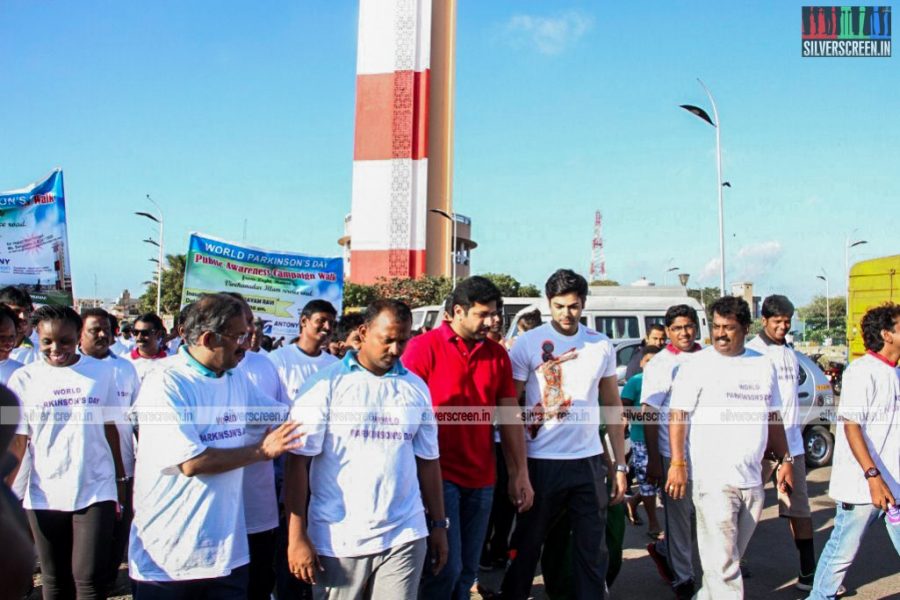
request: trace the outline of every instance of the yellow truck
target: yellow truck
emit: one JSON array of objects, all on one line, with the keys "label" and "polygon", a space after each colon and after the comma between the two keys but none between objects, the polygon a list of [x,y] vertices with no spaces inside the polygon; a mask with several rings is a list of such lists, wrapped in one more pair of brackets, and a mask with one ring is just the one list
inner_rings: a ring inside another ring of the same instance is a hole
[{"label": "yellow truck", "polygon": [[862,356],[865,352],[860,326],[860,321],[867,310],[889,301],[900,302],[900,254],[860,262],[853,265],[849,272],[847,333],[849,360]]}]

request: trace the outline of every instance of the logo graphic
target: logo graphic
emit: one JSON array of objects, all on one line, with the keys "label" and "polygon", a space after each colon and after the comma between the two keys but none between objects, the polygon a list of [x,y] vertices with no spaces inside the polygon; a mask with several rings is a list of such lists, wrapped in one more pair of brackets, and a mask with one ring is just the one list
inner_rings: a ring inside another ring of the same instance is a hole
[{"label": "logo graphic", "polygon": [[801,12],[802,16],[801,33],[803,57],[891,57],[891,6],[803,6]]}]

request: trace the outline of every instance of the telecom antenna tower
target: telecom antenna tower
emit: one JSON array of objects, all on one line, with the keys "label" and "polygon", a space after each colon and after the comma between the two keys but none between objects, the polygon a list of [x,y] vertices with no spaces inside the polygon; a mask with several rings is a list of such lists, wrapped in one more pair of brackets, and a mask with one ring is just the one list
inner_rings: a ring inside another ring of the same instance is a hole
[{"label": "telecom antenna tower", "polygon": [[596,211],[595,216],[593,240],[592,241],[592,248],[590,272],[590,281],[606,280],[607,276],[605,264],[604,245],[602,234],[602,212]]}]

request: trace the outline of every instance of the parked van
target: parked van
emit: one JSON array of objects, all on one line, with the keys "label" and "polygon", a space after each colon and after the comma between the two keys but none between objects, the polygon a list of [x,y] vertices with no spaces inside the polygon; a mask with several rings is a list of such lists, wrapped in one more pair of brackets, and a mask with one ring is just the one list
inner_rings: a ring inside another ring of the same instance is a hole
[{"label": "parked van", "polygon": [[850,269],[848,293],[849,303],[847,333],[849,361],[866,354],[860,329],[860,323],[866,311],[886,302],[900,302],[900,254],[855,263]]},{"label": "parked van", "polygon": [[[664,316],[669,307],[680,304],[687,304],[696,310],[700,321],[697,336],[698,341],[705,345],[710,344],[710,329],[704,307],[699,301],[687,295],[687,291],[684,287],[628,286],[610,286],[606,287],[591,287],[581,319],[583,324],[605,334],[616,343],[623,340],[644,338],[650,326],[657,323],[664,324]],[[545,298],[520,310],[506,331],[507,339],[511,341],[518,333],[517,322],[521,315],[536,308],[540,309],[544,322],[550,321],[549,303]]]},{"label": "parked van", "polygon": [[[430,305],[416,308],[412,310],[413,319],[413,323],[412,327],[414,331],[422,329],[427,330],[433,329],[441,324],[441,318],[444,308],[442,305]],[[534,297],[503,297],[503,323],[504,331],[507,331],[511,322],[522,309],[539,302],[542,298]]]}]

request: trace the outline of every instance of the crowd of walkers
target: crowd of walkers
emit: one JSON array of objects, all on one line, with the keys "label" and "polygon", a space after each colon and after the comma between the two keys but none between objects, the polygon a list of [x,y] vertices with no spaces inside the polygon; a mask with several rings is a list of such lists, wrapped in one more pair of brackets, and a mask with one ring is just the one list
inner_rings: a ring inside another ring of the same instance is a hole
[{"label": "crowd of walkers", "polygon": [[[795,307],[782,295],[769,296],[762,304],[762,332],[748,340],[752,314],[745,300],[727,295],[711,304],[711,346],[698,345],[698,313],[686,303],[668,308],[663,325],[651,327],[628,369],[621,394],[613,341],[581,322],[589,284],[575,272],[561,268],[545,282],[550,321],[536,311],[522,317],[512,343],[502,337],[502,294],[487,278],[461,280],[448,298],[442,324],[414,335],[410,308],[397,300],[376,300],[361,313],[341,316],[329,302],[312,299],[301,312],[298,338],[275,349],[240,294],[206,294],[182,310],[169,332],[156,314],[144,315],[120,331],[116,318],[103,310],[33,305],[26,291],[12,287],[0,290],[0,441],[3,493],[0,497],[1,596],[19,597],[29,589],[36,550],[44,599],[103,599],[114,589],[121,561],[125,558],[135,600],[269,598],[462,600],[476,590],[484,597],[526,600],[539,565],[549,598],[597,599],[615,594],[626,520],[639,525],[646,514],[650,557],[675,598],[743,598],[741,560],[764,507],[763,485],[772,480],[797,551],[797,587],[815,599],[836,598],[869,525],[883,523],[900,555],[900,378],[900,305],[888,304],[867,311],[860,324],[867,353],[849,366],[844,375],[830,492],[837,505],[832,534],[816,560],[799,411],[797,356],[787,340]],[[478,578],[483,569],[504,569],[500,589],[490,591]]]}]

